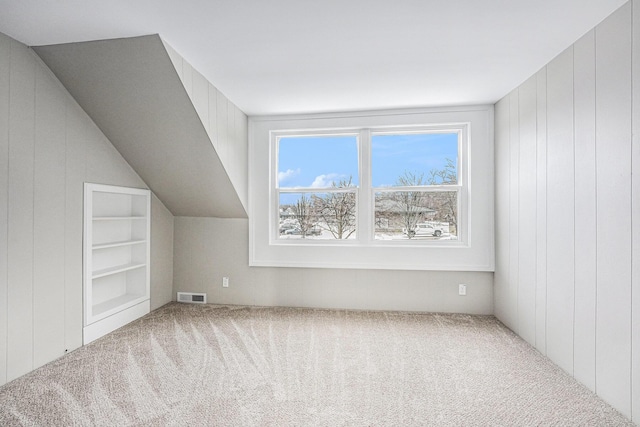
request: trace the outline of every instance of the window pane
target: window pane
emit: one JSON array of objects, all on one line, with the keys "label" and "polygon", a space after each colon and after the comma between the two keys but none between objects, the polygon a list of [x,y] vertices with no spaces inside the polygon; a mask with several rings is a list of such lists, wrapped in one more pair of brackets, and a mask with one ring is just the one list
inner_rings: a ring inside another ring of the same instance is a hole
[{"label": "window pane", "polygon": [[371,147],[372,159],[372,187],[408,186],[453,184],[457,184],[458,166],[458,133],[399,133],[397,134],[373,134]]},{"label": "window pane", "polygon": [[283,188],[325,188],[351,186],[358,186],[358,148],[356,135],[344,135],[342,136],[310,136],[280,137],[278,145],[278,187]]},{"label": "window pane", "polygon": [[404,239],[428,240],[457,239],[457,192],[402,191],[404,192],[379,192],[375,194],[375,239],[385,240]]},{"label": "window pane", "polygon": [[356,195],[354,190],[346,192],[300,193],[281,193],[279,207],[279,228],[278,233],[280,238],[289,239],[356,239]]}]

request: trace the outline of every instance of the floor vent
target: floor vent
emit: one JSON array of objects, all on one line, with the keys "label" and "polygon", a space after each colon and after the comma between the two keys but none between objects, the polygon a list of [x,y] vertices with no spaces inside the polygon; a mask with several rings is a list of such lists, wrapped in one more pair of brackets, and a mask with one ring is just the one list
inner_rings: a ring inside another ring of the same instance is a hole
[{"label": "floor vent", "polygon": [[203,304],[206,303],[206,293],[201,293],[181,292],[177,292],[177,301],[184,303],[199,303]]}]

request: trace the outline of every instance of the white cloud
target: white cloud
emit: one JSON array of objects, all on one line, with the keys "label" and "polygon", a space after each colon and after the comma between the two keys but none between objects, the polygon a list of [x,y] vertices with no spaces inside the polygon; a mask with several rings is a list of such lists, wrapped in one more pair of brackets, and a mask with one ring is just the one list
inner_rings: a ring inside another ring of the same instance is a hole
[{"label": "white cloud", "polygon": [[310,187],[313,188],[322,188],[331,187],[335,180],[342,176],[336,173],[332,173],[330,174],[323,174],[316,177]]},{"label": "white cloud", "polygon": [[281,183],[294,177],[300,174],[301,170],[299,168],[295,170],[289,169],[287,171],[283,172],[282,171],[278,172],[278,182]]}]

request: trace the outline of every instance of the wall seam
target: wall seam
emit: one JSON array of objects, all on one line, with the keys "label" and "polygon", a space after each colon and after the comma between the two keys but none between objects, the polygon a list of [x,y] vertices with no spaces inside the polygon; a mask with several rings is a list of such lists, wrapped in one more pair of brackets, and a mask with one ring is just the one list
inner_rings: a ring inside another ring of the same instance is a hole
[{"label": "wall seam", "polygon": [[7,268],[5,272],[6,278],[6,297],[4,313],[6,329],[5,340],[5,383],[9,376],[9,316],[8,312],[9,302],[9,240],[8,232],[9,228],[9,209],[8,205],[10,189],[9,181],[10,173],[9,174],[11,159],[10,155],[11,137],[10,129],[11,117],[11,91],[12,51],[11,47],[14,42],[9,40],[9,45],[8,90],[8,95],[7,100],[8,110],[7,143],[7,169],[6,173],[7,179],[7,204],[6,209],[7,213],[6,217],[7,221],[6,227],[7,231],[6,247],[7,261]]},{"label": "wall seam", "polygon": [[516,247],[518,250],[516,262],[517,272],[515,276],[516,284],[515,283],[516,318],[516,322],[519,333],[522,334],[523,327],[520,321],[520,309],[519,298],[521,281],[520,280],[521,271],[520,264],[520,243],[521,235],[520,231],[521,219],[520,214],[522,199],[520,192],[521,181],[521,165],[520,163],[522,150],[521,137],[521,124],[520,120],[521,100],[520,86],[516,90],[518,99],[517,106],[518,109],[516,118],[517,124],[517,141],[518,147],[517,156],[517,181],[516,192],[517,196],[516,212],[517,224],[515,228],[517,231],[517,236]]},{"label": "wall seam", "polygon": [[545,163],[544,167],[545,175],[545,186],[544,190],[545,200],[545,277],[545,319],[544,317],[545,332],[544,336],[545,342],[545,356],[548,352],[548,303],[548,234],[548,173],[548,105],[548,66],[545,66],[545,144]]},{"label": "wall seam", "polygon": [[633,327],[634,323],[634,288],[633,284],[634,274],[633,262],[634,256],[634,247],[633,243],[634,229],[634,209],[633,196],[634,188],[633,184],[634,156],[634,118],[634,80],[633,76],[634,56],[634,43],[635,39],[634,34],[634,10],[635,2],[632,0],[630,1],[631,31],[630,35],[631,41],[631,79],[630,83],[631,91],[631,103],[630,107],[631,112],[630,131],[631,136],[630,153],[630,166],[631,174],[630,193],[631,241],[631,254],[630,275],[631,279],[630,288],[630,317],[631,321],[630,336],[630,347],[631,351],[630,358],[630,380],[629,384],[630,390],[630,419],[633,420],[634,416],[634,392],[633,394],[634,386],[634,337]]},{"label": "wall seam", "polygon": [[33,280],[36,273],[35,253],[36,245],[36,135],[38,131],[36,124],[38,121],[38,110],[36,106],[37,99],[38,85],[37,71],[34,63],[33,72],[33,155],[32,153],[33,170],[31,173],[31,370],[33,370],[33,361],[35,360],[36,316],[35,310],[36,296],[34,291]]},{"label": "wall seam", "polygon": [[[67,243],[68,237],[67,222],[68,208],[67,204],[68,200],[67,189],[69,184],[68,181],[68,169],[67,165],[68,161],[68,126],[69,122],[68,117],[69,111],[68,102],[66,99],[64,104],[65,110],[65,156],[64,181],[65,186],[64,197],[64,216],[65,220],[64,225],[64,235],[63,250],[64,264],[63,269],[64,285],[64,296],[63,301],[64,315],[63,328],[64,352],[66,354],[68,350],[67,346],[68,342],[67,331],[68,327],[67,322],[67,285],[68,281],[67,258]],[[83,308],[83,327],[84,325],[84,306]]]},{"label": "wall seam", "polygon": [[36,295],[34,283],[36,268],[35,250],[36,246],[36,232],[35,228],[36,222],[36,214],[35,210],[36,204],[36,155],[37,125],[38,121],[37,112],[37,94],[38,80],[37,76],[38,72],[35,62],[30,55],[30,61],[32,62],[34,75],[33,88],[33,105],[34,111],[33,134],[33,160],[32,183],[32,225],[32,237],[31,284],[31,315],[32,319],[31,336],[31,365],[30,370],[34,370],[35,358],[35,352],[36,348],[35,341],[36,336],[35,332],[36,318],[35,307]]},{"label": "wall seam", "polygon": [[596,262],[594,267],[595,271],[596,284],[595,288],[594,327],[594,392],[598,395],[598,378],[597,374],[598,356],[597,346],[598,338],[598,264],[597,260],[598,256],[598,243],[599,239],[598,226],[598,163],[598,128],[598,89],[598,59],[597,45],[598,29],[597,25],[594,29],[594,36],[593,40],[594,46],[594,141],[595,139],[594,148],[595,159],[594,176],[594,182],[595,204],[596,208],[594,213],[596,226],[595,246]]},{"label": "wall seam", "polygon": [[575,246],[576,236],[576,227],[575,223],[576,215],[576,187],[577,183],[576,174],[576,98],[575,94],[576,90],[575,79],[576,81],[575,68],[575,45],[573,45],[571,49],[572,53],[572,103],[573,107],[572,118],[572,152],[573,174],[573,211],[574,209],[573,224],[573,307],[572,338],[573,343],[572,348],[572,375],[575,379],[576,371],[575,365],[576,351],[576,253]]},{"label": "wall seam", "polygon": [[[521,284],[521,277],[522,271],[520,263],[521,261],[521,250],[520,252],[522,235],[521,231],[522,218],[520,214],[523,198],[521,195],[522,175],[522,167],[521,163],[523,146],[522,141],[521,102],[522,97],[520,87],[518,89],[518,113],[517,117],[518,133],[518,172],[517,176],[518,180],[517,192],[518,196],[517,213],[517,249],[518,247],[517,267],[516,301],[520,302]],[[519,330],[522,331],[525,327],[520,323],[521,315],[521,308],[519,302],[517,306],[517,314]]]},{"label": "wall seam", "polygon": [[593,386],[595,391],[596,376],[597,370],[596,356],[597,346],[597,288],[597,280],[598,274],[597,270],[598,266],[597,259],[597,198],[597,131],[597,118],[596,81],[596,67],[597,61],[596,50],[596,31],[594,28],[593,45],[593,68],[594,72],[593,93],[593,110],[592,114],[593,122],[593,140],[594,174],[593,187],[592,189],[594,197],[594,222],[596,226],[596,236],[594,237],[595,251],[595,260],[594,264],[595,274],[595,284],[594,288],[595,292],[594,299],[594,313],[593,334],[594,332],[593,343],[594,358],[593,365]]},{"label": "wall seam", "polygon": [[535,239],[535,246],[533,262],[536,267],[533,281],[534,285],[533,312],[533,341],[538,349],[538,323],[537,319],[538,311],[538,232],[537,234],[538,226],[538,76],[536,72],[534,75],[534,80],[536,84],[535,99],[535,114],[534,118],[535,122],[535,143],[536,151],[534,159],[534,165],[533,169],[535,173],[535,186],[533,191],[533,195],[537,205],[533,211],[534,220],[533,220]]},{"label": "wall seam", "polygon": [[[506,292],[505,296],[508,304],[511,284],[511,232],[512,234],[511,224],[511,155],[511,91],[507,96],[507,112],[509,128],[507,134],[507,144],[504,145],[509,148],[509,152],[507,155],[507,163],[509,167],[505,174],[508,184],[506,187],[506,199],[507,199],[505,211],[507,217],[506,222],[509,232],[506,237],[505,241],[509,249],[506,253],[505,272],[503,276],[505,278]],[[505,307],[505,312],[508,318],[509,316],[509,308]]]}]

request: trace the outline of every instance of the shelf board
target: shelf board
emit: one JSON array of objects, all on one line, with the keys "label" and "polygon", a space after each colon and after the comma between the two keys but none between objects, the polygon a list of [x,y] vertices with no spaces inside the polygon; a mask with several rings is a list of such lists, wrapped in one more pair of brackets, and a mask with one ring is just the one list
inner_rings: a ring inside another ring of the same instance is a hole
[{"label": "shelf board", "polygon": [[146,216],[102,216],[100,217],[92,217],[93,221],[105,221],[124,220],[146,220]]},{"label": "shelf board", "polygon": [[147,263],[129,263],[131,264],[120,265],[92,272],[92,279],[108,276],[114,274],[143,267],[145,267]]},{"label": "shelf board", "polygon": [[132,245],[141,244],[146,242],[147,241],[143,239],[141,240],[131,240],[127,241],[113,242],[101,244],[97,244],[92,247],[93,250],[99,249],[103,249],[116,247]]},{"label": "shelf board", "polygon": [[141,294],[124,294],[117,297],[110,299],[99,304],[92,305],[92,316],[98,316],[111,310],[120,307],[133,301],[139,300],[145,296]]}]

